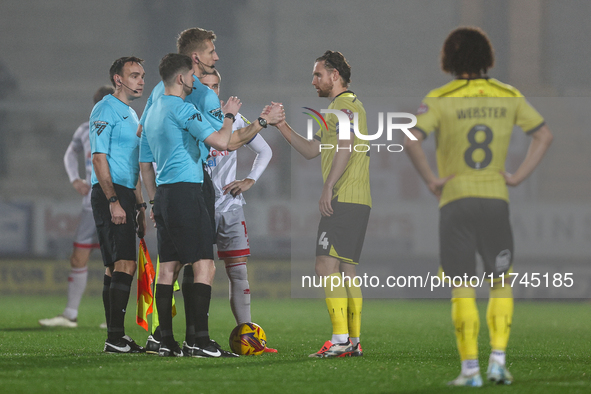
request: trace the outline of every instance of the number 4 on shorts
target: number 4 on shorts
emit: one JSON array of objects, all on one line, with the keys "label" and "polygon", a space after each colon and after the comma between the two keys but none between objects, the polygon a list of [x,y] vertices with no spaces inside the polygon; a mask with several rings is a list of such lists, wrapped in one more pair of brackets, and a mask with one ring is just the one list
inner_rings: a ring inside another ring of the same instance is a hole
[{"label": "number 4 on shorts", "polygon": [[327,249],[329,244],[328,238],[324,235],[326,235],[326,232],[322,232],[320,236],[317,244],[323,246],[323,249]]}]

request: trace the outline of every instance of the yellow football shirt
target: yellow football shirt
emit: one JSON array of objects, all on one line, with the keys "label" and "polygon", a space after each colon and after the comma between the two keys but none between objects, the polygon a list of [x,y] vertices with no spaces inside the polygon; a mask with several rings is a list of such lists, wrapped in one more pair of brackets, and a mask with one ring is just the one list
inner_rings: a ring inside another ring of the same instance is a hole
[{"label": "yellow football shirt", "polygon": [[527,101],[519,91],[513,87],[491,78],[457,79],[429,93],[424,99],[417,113],[417,129],[424,133],[425,137],[434,132],[436,140],[436,152],[439,177],[456,176],[447,182],[443,189],[439,206],[441,207],[454,200],[471,197],[503,199],[508,202],[509,198],[504,178],[501,172],[505,170],[505,162],[514,124],[518,126],[526,133],[533,133],[544,125],[544,119]]},{"label": "yellow football shirt", "polygon": [[[360,140],[356,135],[352,133],[351,155],[344,172],[333,188],[333,199],[337,197],[339,202],[361,204],[371,206],[372,202],[370,190],[369,171],[369,151],[365,153],[365,148],[361,147],[355,150],[356,145],[367,145],[367,141]],[[323,128],[316,133],[315,138],[323,144],[331,144],[333,149],[321,149],[321,165],[324,183],[331,169],[334,156],[338,143],[338,132],[339,128],[337,115],[331,114],[324,114],[325,119],[328,126],[328,131]],[[350,124],[350,130],[353,130],[354,113],[358,115],[358,129],[361,134],[368,135],[367,128],[366,113],[362,103],[353,92],[347,91],[334,98],[328,108],[342,111],[349,116]]]}]

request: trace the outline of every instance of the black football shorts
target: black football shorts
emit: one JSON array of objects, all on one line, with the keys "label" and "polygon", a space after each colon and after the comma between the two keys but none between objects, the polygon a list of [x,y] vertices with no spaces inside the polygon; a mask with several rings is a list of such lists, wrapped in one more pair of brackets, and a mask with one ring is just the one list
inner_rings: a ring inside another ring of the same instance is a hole
[{"label": "black football shorts", "polygon": [[444,205],[440,210],[440,216],[439,229],[441,266],[446,276],[476,276],[476,252],[480,255],[484,263],[485,276],[491,273],[496,277],[504,275],[512,265],[513,255],[513,239],[509,216],[509,207],[506,201],[498,199],[474,198],[463,198]]},{"label": "black football shorts", "polygon": [[320,256],[325,255],[334,257],[344,262],[358,265],[364,241],[371,208],[367,205],[351,203],[342,203],[334,199],[332,202],[333,214],[328,217],[322,217],[319,224],[316,242],[316,256]]}]

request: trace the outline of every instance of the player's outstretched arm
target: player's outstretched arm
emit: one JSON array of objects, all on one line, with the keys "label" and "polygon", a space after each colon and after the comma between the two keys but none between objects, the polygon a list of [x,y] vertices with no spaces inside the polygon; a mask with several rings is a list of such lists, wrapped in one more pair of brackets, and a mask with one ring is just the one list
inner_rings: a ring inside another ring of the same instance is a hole
[{"label": "player's outstretched arm", "polygon": [[[252,140],[263,128],[258,121],[255,121],[246,127],[236,130],[232,135],[227,150],[232,151],[237,149]],[[284,110],[281,104],[269,105],[264,108],[260,115],[260,117],[266,120],[269,125],[274,125],[284,120],[285,116]]]},{"label": "player's outstretched arm", "polygon": [[413,165],[429,189],[436,197],[439,200],[444,186],[454,175],[449,176],[445,178],[438,178],[433,172],[430,167],[421,144],[424,138],[422,133],[415,129],[411,129],[411,132],[418,140],[412,140],[407,136],[405,136],[404,143],[404,150],[410,158]]},{"label": "player's outstretched arm", "polygon": [[232,133],[228,147],[227,151],[232,151],[236,150],[242,146],[247,143],[263,129],[263,128],[257,120],[247,126],[237,130]]},{"label": "player's outstretched arm", "polygon": [[[110,169],[105,153],[94,153],[92,160],[96,176],[98,180],[102,190],[108,200],[109,199],[116,195],[111,176]],[[111,219],[114,224],[126,224],[126,214],[119,201],[111,202],[109,206],[111,214]]]},{"label": "player's outstretched arm", "polygon": [[[204,141],[208,145],[220,151],[228,150],[228,146],[232,133],[233,118],[225,118],[221,129],[210,134]],[[242,104],[238,98],[231,96],[222,108],[224,114],[230,113],[235,116],[238,112]]]},{"label": "player's outstretched arm", "polygon": [[505,178],[506,184],[513,187],[518,185],[526,179],[534,170],[541,161],[546,152],[553,140],[553,136],[548,127],[545,125],[532,134],[532,140],[529,146],[528,151],[524,160],[514,174],[510,174],[506,172],[502,173]]},{"label": "player's outstretched arm", "polygon": [[320,154],[320,141],[316,140],[317,139],[308,140],[301,135],[294,131],[288,123],[284,120],[275,125],[282,135],[290,145],[304,157],[309,160],[316,157]]}]

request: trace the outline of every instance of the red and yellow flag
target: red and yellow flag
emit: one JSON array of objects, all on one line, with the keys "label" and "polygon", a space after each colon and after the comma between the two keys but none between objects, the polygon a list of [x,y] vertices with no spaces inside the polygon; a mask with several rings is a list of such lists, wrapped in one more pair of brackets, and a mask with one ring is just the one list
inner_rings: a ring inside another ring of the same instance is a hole
[{"label": "red and yellow flag", "polygon": [[154,297],[153,296],[152,286],[154,281],[155,274],[152,262],[144,239],[141,238],[139,250],[137,274],[138,274],[137,287],[137,298],[136,319],[136,323],[148,331],[148,326],[147,315],[153,312]]}]

